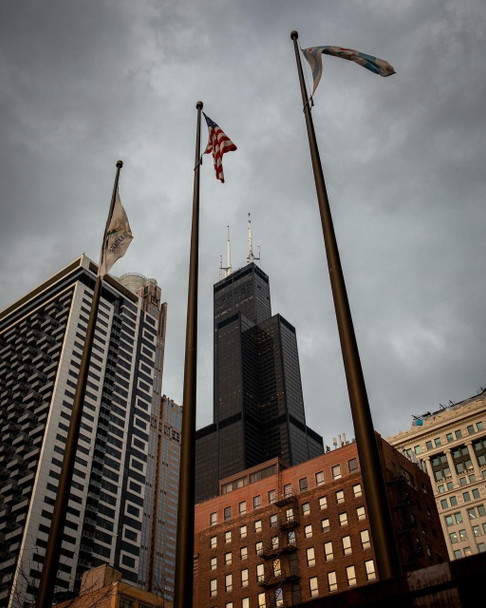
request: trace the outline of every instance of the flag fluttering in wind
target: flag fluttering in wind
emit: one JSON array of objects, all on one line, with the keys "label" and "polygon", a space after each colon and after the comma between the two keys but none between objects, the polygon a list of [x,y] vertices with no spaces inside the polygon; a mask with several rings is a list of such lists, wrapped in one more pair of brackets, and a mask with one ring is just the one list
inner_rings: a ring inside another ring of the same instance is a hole
[{"label": "flag fluttering in wind", "polygon": [[118,191],[117,190],[112,216],[107,230],[105,234],[102,253],[102,261],[99,268],[99,276],[105,276],[117,260],[125,255],[127,249],[133,237],[126,213],[122,205]]},{"label": "flag fluttering in wind", "polygon": [[222,158],[224,153],[231,151],[235,151],[237,148],[220,127],[203,112],[205,118],[209,129],[209,140],[204,154],[212,153],[217,180],[218,179],[224,184],[224,176],[222,164]]},{"label": "flag fluttering in wind", "polygon": [[314,82],[313,95],[318,85],[322,74],[322,54],[331,55],[352,61],[383,77],[389,76],[395,73],[394,69],[388,62],[370,55],[351,49],[343,48],[335,46],[321,46],[317,47],[310,47],[302,50],[304,56],[309,63],[311,68]]}]

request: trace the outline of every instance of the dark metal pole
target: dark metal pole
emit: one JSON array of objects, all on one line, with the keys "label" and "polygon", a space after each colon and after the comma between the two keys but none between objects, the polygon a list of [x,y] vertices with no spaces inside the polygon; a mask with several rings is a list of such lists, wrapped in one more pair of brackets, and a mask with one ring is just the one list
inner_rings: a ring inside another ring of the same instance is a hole
[{"label": "dark metal pole", "polygon": [[197,315],[198,293],[199,235],[199,181],[201,112],[204,104],[199,100],[196,105],[197,117],[192,222],[190,256],[186,336],[183,395],[183,408],[181,438],[181,453],[179,487],[177,538],[175,581],[174,608],[191,608],[193,597],[194,516],[195,482],[195,446],[197,367]]},{"label": "dark metal pole", "polygon": [[378,448],[370,411],[364,378],[359,355],[335,233],[311,114],[297,41],[298,35],[297,31],[292,31],[290,36],[293,41],[301,89],[312,163],[326,251],[331,285],[348,389],[350,403],[371,530],[379,577],[381,580],[398,576],[401,570],[392,524]]},{"label": "dark metal pole", "polygon": [[[36,604],[36,608],[49,608],[52,604],[55,588],[63,535],[76,455],[91,354],[102,285],[102,278],[97,275],[93,296],[83,352],[72,410],[65,450],[56,499],[39,586]],[[107,230],[113,212],[120,172],[123,162],[118,160],[116,164],[117,169],[110,209],[103,239],[104,244]],[[101,260],[103,255],[103,245],[102,247]]]}]

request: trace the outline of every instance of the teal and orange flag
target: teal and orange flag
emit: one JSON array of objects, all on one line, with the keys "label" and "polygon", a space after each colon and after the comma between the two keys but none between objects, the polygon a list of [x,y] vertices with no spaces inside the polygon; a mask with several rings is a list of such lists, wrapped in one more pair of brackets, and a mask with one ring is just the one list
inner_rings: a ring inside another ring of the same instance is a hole
[{"label": "teal and orange flag", "polygon": [[331,55],[352,61],[383,77],[389,76],[395,73],[394,69],[388,62],[370,55],[351,49],[334,46],[320,46],[318,47],[310,47],[302,50],[304,56],[309,63],[312,71],[314,86],[312,94],[314,94],[322,75],[322,54]]}]

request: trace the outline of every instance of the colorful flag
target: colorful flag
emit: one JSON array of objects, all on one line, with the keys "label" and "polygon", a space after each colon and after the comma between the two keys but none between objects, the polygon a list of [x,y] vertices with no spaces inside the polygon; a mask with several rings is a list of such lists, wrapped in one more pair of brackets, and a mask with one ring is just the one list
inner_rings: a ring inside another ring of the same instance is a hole
[{"label": "colorful flag", "polygon": [[322,54],[327,54],[353,61],[371,71],[384,77],[389,76],[395,73],[394,68],[387,62],[381,59],[360,52],[355,50],[343,48],[335,46],[322,46],[318,47],[311,47],[301,50],[311,67],[314,82],[313,95],[318,85],[322,74]]},{"label": "colorful flag", "polygon": [[119,194],[117,191],[112,217],[107,231],[105,235],[102,253],[102,261],[99,268],[99,276],[105,276],[117,260],[125,255],[127,249],[133,237],[125,210],[124,211]]},{"label": "colorful flag", "polygon": [[233,151],[237,149],[233,142],[229,139],[219,126],[213,121],[203,112],[209,129],[209,140],[204,154],[212,153],[214,162],[214,166],[216,173],[216,177],[224,184],[224,177],[222,163],[223,154],[229,151]]}]

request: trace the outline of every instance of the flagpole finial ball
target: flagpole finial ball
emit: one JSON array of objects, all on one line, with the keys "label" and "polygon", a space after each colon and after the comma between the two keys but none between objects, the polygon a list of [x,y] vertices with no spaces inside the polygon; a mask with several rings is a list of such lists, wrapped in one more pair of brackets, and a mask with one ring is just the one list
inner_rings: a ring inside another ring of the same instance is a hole
[{"label": "flagpole finial ball", "polygon": [[123,161],[119,160],[116,163],[116,167],[118,168],[122,168],[123,166]]},{"label": "flagpole finial ball", "polygon": [[201,109],[203,108],[203,103],[202,101],[198,101],[196,104],[196,109],[200,110]]},{"label": "flagpole finial ball", "polygon": [[290,36],[292,40],[296,40],[298,37],[298,32],[295,30],[293,30],[290,34]]}]

